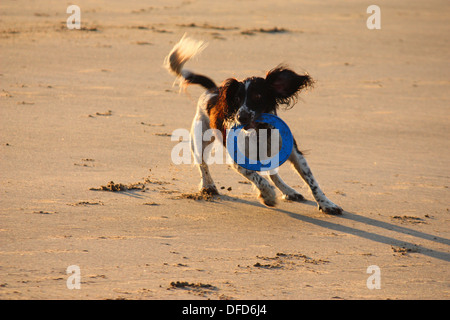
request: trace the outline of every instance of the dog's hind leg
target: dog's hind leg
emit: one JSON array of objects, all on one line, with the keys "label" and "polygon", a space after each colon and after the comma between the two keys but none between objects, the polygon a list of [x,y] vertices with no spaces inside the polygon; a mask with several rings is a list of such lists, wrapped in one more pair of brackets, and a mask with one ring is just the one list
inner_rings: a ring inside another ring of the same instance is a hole
[{"label": "dog's hind leg", "polygon": [[320,188],[318,183],[314,177],[308,165],[306,160],[303,155],[298,149],[296,143],[294,143],[293,150],[289,160],[293,165],[296,170],[307,184],[309,187],[318,205],[319,210],[325,213],[332,214],[342,214],[342,208],[335,204],[327,198],[323,192]]},{"label": "dog's hind leg", "polygon": [[269,178],[282,193],[282,198],[286,200],[294,201],[298,201],[300,202],[305,200],[305,198],[299,193],[284,182],[278,173],[274,173],[276,174],[269,174]]}]

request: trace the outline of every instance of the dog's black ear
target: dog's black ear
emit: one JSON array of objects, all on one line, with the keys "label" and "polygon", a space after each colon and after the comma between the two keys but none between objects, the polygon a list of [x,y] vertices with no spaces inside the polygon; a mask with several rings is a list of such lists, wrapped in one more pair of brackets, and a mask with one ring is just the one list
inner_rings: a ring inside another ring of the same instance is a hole
[{"label": "dog's black ear", "polygon": [[239,89],[239,81],[233,78],[228,78],[230,79],[225,80],[221,87],[220,92],[220,97],[221,99],[226,101],[227,105],[230,107],[236,104],[238,98],[237,94]]},{"label": "dog's black ear", "polygon": [[303,89],[313,86],[314,80],[307,74],[303,75],[299,75],[293,71],[287,68],[282,66],[278,66],[267,73],[266,78],[266,82],[270,89],[273,93],[278,104],[286,104],[288,105],[295,101],[298,94]]}]

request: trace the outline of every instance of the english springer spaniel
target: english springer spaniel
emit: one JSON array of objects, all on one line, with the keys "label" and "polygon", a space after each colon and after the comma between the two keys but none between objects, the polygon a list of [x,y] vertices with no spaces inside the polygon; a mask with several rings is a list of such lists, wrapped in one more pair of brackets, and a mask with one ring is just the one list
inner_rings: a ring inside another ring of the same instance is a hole
[{"label": "english springer spaniel", "polygon": [[[279,66],[268,72],[265,78],[259,77],[250,77],[240,81],[233,78],[226,79],[221,86],[217,86],[212,79],[183,68],[186,62],[205,47],[203,42],[184,37],[176,44],[166,58],[164,63],[167,69],[179,79],[182,87],[192,84],[197,84],[207,89],[199,99],[196,113],[191,131],[191,137],[195,132],[194,128],[196,123],[202,123],[202,133],[209,129],[216,129],[222,133],[222,141],[225,146],[226,129],[230,129],[236,124],[243,125],[245,130],[257,127],[255,121],[261,113],[275,114],[279,105],[293,105],[296,101],[297,96],[302,90],[312,86],[314,81],[308,74],[300,75],[286,67]],[[321,211],[330,214],[342,214],[342,208],[330,201],[320,188],[295,140],[294,146],[289,159],[295,169],[308,185]],[[244,168],[233,162],[233,168],[251,182],[259,191],[258,197],[264,205],[271,207],[276,205],[276,194],[272,185],[257,172]],[[306,201],[303,196],[285,183],[277,172],[270,171],[268,177],[281,192],[283,199],[294,201]],[[203,156],[202,155],[198,165],[201,175],[201,181],[200,192],[215,195],[219,194]],[[203,151],[212,141],[204,141],[201,147]],[[191,149],[194,153],[192,142]]]}]

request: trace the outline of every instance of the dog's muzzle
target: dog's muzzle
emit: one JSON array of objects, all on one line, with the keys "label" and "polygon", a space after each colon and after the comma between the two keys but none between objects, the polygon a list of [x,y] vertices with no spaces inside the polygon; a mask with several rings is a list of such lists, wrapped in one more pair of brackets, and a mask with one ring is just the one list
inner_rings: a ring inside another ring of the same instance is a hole
[{"label": "dog's muzzle", "polygon": [[250,128],[255,128],[256,124],[254,120],[254,113],[250,112],[249,112],[247,108],[241,108],[237,113],[235,118],[237,123],[243,125],[245,130],[252,129]]}]

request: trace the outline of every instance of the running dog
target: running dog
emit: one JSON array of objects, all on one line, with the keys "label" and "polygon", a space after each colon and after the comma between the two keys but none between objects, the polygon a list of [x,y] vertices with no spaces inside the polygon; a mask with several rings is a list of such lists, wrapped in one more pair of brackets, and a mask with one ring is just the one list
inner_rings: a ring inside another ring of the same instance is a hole
[{"label": "running dog", "polygon": [[[202,127],[202,134],[209,129],[218,129],[222,134],[224,146],[226,142],[226,131],[236,125],[243,125],[245,130],[258,127],[255,121],[262,113],[276,114],[279,105],[294,105],[298,94],[303,90],[313,85],[313,80],[308,74],[300,75],[284,66],[278,66],[267,73],[265,77],[250,77],[240,81],[234,78],[226,79],[221,86],[217,86],[214,81],[203,75],[197,74],[184,68],[185,63],[195,55],[204,49],[205,45],[202,41],[198,41],[184,36],[181,40],[175,45],[164,61],[165,67],[179,79],[182,87],[194,84],[203,86],[206,90],[199,99],[196,114],[194,118],[191,135],[195,133],[194,124],[201,123]],[[298,148],[295,139],[293,149],[288,160],[310,188],[312,194],[322,212],[330,214],[342,214],[342,208],[335,204],[326,197],[312,173],[302,152]],[[252,183],[259,192],[258,197],[264,205],[271,207],[276,205],[276,194],[272,185],[257,172],[246,169],[234,163],[233,168]],[[294,201],[306,201],[303,196],[285,183],[278,174],[271,171],[268,176],[275,186],[281,191],[283,199]],[[200,189],[202,193],[213,195],[219,194],[211,175],[208,166],[202,156],[198,164],[202,179]],[[204,141],[201,146],[203,151],[212,141]],[[191,142],[191,151],[195,151]]]}]

